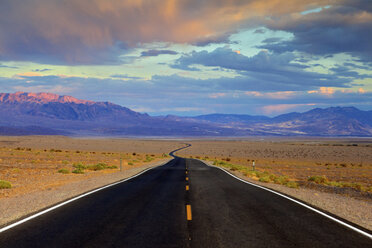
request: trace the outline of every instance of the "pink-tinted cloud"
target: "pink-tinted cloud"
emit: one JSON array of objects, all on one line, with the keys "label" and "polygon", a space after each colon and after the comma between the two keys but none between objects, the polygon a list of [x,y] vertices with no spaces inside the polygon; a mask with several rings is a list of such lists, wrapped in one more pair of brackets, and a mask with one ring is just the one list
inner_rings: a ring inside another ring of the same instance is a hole
[{"label": "pink-tinted cloud", "polygon": [[358,93],[363,94],[367,92],[367,91],[362,88],[359,88],[358,91]]},{"label": "pink-tinted cloud", "polygon": [[223,97],[227,96],[226,95],[226,93],[212,93],[211,95],[210,93],[208,97],[211,98],[215,99]]},{"label": "pink-tinted cloud", "polygon": [[290,110],[297,109],[295,108],[306,106],[313,106],[316,104],[278,104],[274,105],[268,105],[261,108],[262,112],[268,115],[277,114],[279,114],[287,112]]},{"label": "pink-tinted cloud", "polygon": [[307,93],[312,94],[319,94],[327,96],[332,96],[335,92],[336,91],[332,88],[328,87],[320,87],[319,90],[312,90],[307,92]]},{"label": "pink-tinted cloud", "polygon": [[263,92],[251,91],[247,91],[243,93],[246,94],[244,95],[259,97],[271,99],[289,99],[299,94],[298,92],[294,91],[287,91],[269,92]]},{"label": "pink-tinted cloud", "polygon": [[42,74],[38,72],[25,72],[23,73],[19,73],[14,75],[13,77],[16,78],[20,79],[24,77],[31,77],[38,76],[42,76]]}]

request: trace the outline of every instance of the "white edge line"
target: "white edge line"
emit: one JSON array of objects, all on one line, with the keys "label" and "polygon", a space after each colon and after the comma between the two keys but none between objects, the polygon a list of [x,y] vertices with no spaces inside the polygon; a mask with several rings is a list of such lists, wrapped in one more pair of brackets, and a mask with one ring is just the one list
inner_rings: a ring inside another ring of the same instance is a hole
[{"label": "white edge line", "polygon": [[210,165],[202,160],[198,160],[210,167],[218,168],[236,179],[245,183],[265,190],[280,196],[298,204],[319,214],[330,219],[359,233],[371,239],[372,239],[372,235],[351,225],[344,222],[321,211],[303,203],[285,195],[275,191],[259,185],[246,181],[236,176],[224,169],[216,166]]},{"label": "white edge line", "polygon": [[61,203],[30,216],[23,219],[0,229],[0,233],[26,222],[37,217],[63,206],[69,203],[89,195],[104,189],[124,182],[139,176],[144,173],[155,168],[162,166],[166,164],[172,160],[168,161],[159,165],[146,169],[143,171],[128,178],[109,184],[94,190],[88,192]]}]

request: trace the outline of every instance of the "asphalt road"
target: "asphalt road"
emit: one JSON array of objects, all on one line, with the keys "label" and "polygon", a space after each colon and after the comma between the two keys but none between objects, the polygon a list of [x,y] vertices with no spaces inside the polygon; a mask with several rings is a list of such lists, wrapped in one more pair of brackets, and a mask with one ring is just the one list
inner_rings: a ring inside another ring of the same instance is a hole
[{"label": "asphalt road", "polygon": [[316,213],[282,197],[239,181],[220,170],[206,165],[196,160],[176,158],[165,165],[150,170],[135,178],[84,197],[10,229],[0,233],[0,247],[117,247],[269,247],[372,247],[372,240]]}]

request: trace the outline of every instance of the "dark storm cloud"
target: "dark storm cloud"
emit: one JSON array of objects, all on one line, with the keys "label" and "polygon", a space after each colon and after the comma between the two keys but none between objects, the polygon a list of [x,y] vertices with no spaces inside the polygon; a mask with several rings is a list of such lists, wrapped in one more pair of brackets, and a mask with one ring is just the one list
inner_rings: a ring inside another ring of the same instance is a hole
[{"label": "dark storm cloud", "polygon": [[254,32],[254,33],[259,34],[264,34],[266,32],[265,29],[256,29]]},{"label": "dark storm cloud", "polygon": [[361,78],[361,76],[357,73],[352,74],[350,71],[339,68],[334,69],[335,74],[325,74],[307,71],[308,66],[292,62],[295,58],[294,54],[288,52],[279,54],[262,51],[256,55],[251,57],[245,56],[226,47],[224,48],[218,48],[211,52],[205,51],[195,52],[185,55],[176,60],[171,67],[186,70],[197,70],[193,65],[201,65],[209,67],[218,67],[226,69],[234,70],[242,76],[238,84],[243,85],[258,84],[264,91],[272,88],[279,91],[281,86],[283,90],[299,90],[302,86],[304,90],[309,87],[349,87],[353,79],[347,78],[340,78],[348,74],[348,77]]},{"label": "dark storm cloud", "polygon": [[168,55],[177,55],[178,53],[178,52],[171,50],[158,50],[152,49],[150,50],[149,50],[141,52],[141,57],[152,56],[158,56],[163,54]]},{"label": "dark storm cloud", "polygon": [[331,71],[337,75],[343,77],[348,77],[357,79],[372,78],[372,75],[362,74],[359,73],[354,70],[355,66],[352,64],[351,63],[352,68],[344,66],[339,66],[341,65],[335,66],[337,67],[330,68],[330,72]]},{"label": "dark storm cloud", "polygon": [[193,43],[192,44],[192,45],[201,47],[210,45],[211,44],[237,44],[240,42],[236,41],[231,41],[229,38],[231,34],[232,33],[227,33],[225,34],[220,36],[210,37],[202,39],[199,40]]},{"label": "dark storm cloud", "polygon": [[329,8],[316,13],[312,13],[302,16],[275,18],[266,24],[267,28],[274,30],[279,30],[289,32],[295,36],[292,40],[275,43],[264,44],[258,47],[281,53],[287,51],[297,51],[324,56],[340,53],[346,53],[358,57],[361,61],[368,62],[372,61],[372,20],[371,1],[367,0],[363,0],[357,1],[337,1]]},{"label": "dark storm cloud", "polygon": [[50,71],[51,69],[46,68],[44,69],[37,69],[31,70],[34,72],[41,72]]},{"label": "dark storm cloud", "polygon": [[13,66],[9,66],[1,64],[0,63],[0,68],[7,68],[14,69],[18,69],[18,67]]},{"label": "dark storm cloud", "polygon": [[113,78],[126,79],[130,79],[135,80],[144,79],[141,77],[129,76],[126,74],[113,74],[115,75],[111,75],[109,76]]},{"label": "dark storm cloud", "polygon": [[281,38],[271,37],[273,38],[268,38],[262,41],[262,43],[276,43],[280,41],[281,40],[283,40]]}]

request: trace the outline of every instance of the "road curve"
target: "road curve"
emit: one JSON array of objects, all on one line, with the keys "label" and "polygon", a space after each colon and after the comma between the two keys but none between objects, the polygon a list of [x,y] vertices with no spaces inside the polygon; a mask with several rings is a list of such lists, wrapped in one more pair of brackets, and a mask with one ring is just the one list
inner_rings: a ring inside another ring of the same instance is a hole
[{"label": "road curve", "polygon": [[148,171],[139,176],[89,195],[0,233],[0,247],[172,247],[372,247],[372,240],[316,213],[282,197],[239,181],[219,169],[208,166],[198,160],[175,158],[171,162]]}]

